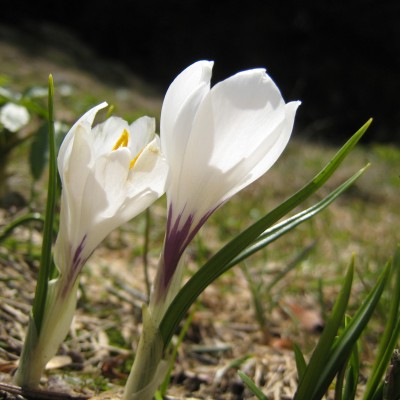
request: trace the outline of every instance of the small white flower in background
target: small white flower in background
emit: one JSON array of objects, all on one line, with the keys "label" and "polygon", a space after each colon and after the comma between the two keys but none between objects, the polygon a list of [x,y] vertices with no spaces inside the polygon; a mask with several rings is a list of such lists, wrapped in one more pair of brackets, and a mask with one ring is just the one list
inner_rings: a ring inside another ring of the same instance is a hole
[{"label": "small white flower in background", "polygon": [[213,212],[236,193],[253,182],[266,172],[276,161],[288,143],[292,130],[296,111],[301,102],[285,103],[277,86],[262,68],[240,72],[210,88],[210,84],[213,62],[199,61],[185,69],[171,84],[166,94],[162,108],[160,125],[161,147],[170,167],[167,191],[168,209],[167,229],[162,258],[163,265],[159,271],[154,295],[165,294],[184,250],[195,234]]},{"label": "small white flower in background", "polygon": [[30,117],[28,110],[23,106],[12,103],[6,103],[0,110],[0,122],[8,131],[12,132],[16,132],[29,123]]}]

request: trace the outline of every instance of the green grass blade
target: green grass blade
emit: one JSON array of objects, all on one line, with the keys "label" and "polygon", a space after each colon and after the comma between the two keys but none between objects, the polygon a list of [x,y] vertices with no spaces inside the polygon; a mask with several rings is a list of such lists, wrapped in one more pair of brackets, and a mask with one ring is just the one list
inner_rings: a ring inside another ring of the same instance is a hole
[{"label": "green grass blade", "polygon": [[400,351],[396,349],[393,353],[391,360],[389,369],[387,374],[385,380],[383,387],[383,400],[398,400],[400,397]]},{"label": "green grass blade", "polygon": [[180,291],[170,305],[163,318],[160,325],[160,331],[166,347],[169,342],[174,332],[188,309],[204,289],[212,282],[228,269],[226,266],[238,255],[245,249],[261,234],[267,229],[308,198],[321,187],[328,180],[357,143],[368,128],[372,121],[371,118],[367,123],[362,126],[345,144],[336,154],[326,166],[306,185],[291,197],[244,231],[225,246],[218,252],[205,264],[191,278]]},{"label": "green grass blade", "polygon": [[298,398],[305,399],[315,400],[321,398],[327,390],[335,375],[343,365],[351,352],[354,345],[365,328],[373,313],[385,287],[390,273],[390,266],[389,262],[386,266],[377,283],[351,321],[334,343],[327,359],[317,378],[314,382],[314,389],[310,396]]},{"label": "green grass blade", "polygon": [[381,382],[382,377],[388,364],[392,353],[396,344],[400,328],[400,320],[399,316],[400,310],[400,246],[398,246],[392,263],[392,269],[394,276],[393,290],[391,296],[390,306],[387,323],[386,323],[384,332],[380,341],[376,357],[367,384],[363,399],[366,400],[370,400],[372,395],[376,390]]},{"label": "green grass blade", "polygon": [[345,380],[346,382],[344,387],[343,398],[346,400],[354,400],[356,396],[358,382],[360,370],[360,364],[358,348],[357,342],[353,347],[352,353],[349,362],[349,366],[347,370]]},{"label": "green grass blade", "polygon": [[194,311],[192,311],[189,316],[186,320],[184,325],[178,337],[177,343],[173,346],[172,353],[169,357],[169,361],[168,370],[164,379],[157,392],[161,399],[163,399],[167,392],[168,387],[171,379],[171,376],[178,353],[178,351],[189,329],[194,315]]},{"label": "green grass blade", "polygon": [[240,267],[246,280],[251,293],[252,301],[254,307],[255,317],[259,325],[261,331],[263,332],[267,324],[267,320],[265,315],[264,302],[260,294],[260,287],[255,281],[252,274],[248,269],[246,264],[244,263],[240,265]]},{"label": "green grass blade", "polygon": [[300,381],[303,377],[307,366],[304,356],[301,350],[298,345],[294,343],[293,346],[298,376],[298,380]]},{"label": "green grass blade", "polygon": [[266,287],[266,291],[272,290],[275,285],[281,280],[290,272],[300,265],[301,262],[308,257],[313,250],[316,244],[316,240],[309,245],[300,250],[300,252],[281,270],[276,275]]},{"label": "green grass blade", "polygon": [[49,128],[48,128],[47,124],[43,124],[37,131],[33,138],[29,151],[29,157],[30,171],[34,182],[38,181],[41,177],[45,168],[47,160],[47,155],[49,135],[47,133]]},{"label": "green grass blade", "polygon": [[[358,343],[357,341],[353,347],[349,356],[339,370],[337,374],[335,389],[335,400],[354,400],[358,383],[359,371]],[[345,326],[346,328],[351,320],[350,316],[346,315],[345,318]]]},{"label": "green grass blade", "polygon": [[239,370],[238,374],[243,381],[252,393],[260,400],[268,400],[267,396],[260,390],[248,375],[247,375],[243,372]]},{"label": "green grass blade", "polygon": [[367,165],[359,171],[332,192],[322,200],[311,207],[293,216],[263,232],[252,244],[230,262],[227,265],[227,269],[242,261],[251,255],[255,253],[304,222],[310,219],[330,205],[335,200],[357,180],[365,171],[370,166]]},{"label": "green grass blade", "polygon": [[25,215],[19,217],[14,220],[10,223],[4,227],[0,233],[0,242],[1,242],[11,235],[15,228],[30,222],[39,222],[43,224],[44,220],[41,214],[36,212],[34,213],[29,213]]},{"label": "green grass blade", "polygon": [[52,271],[52,251],[53,229],[57,189],[57,176],[56,153],[55,141],[54,120],[53,106],[54,90],[53,79],[50,74],[49,79],[48,114],[49,136],[49,165],[48,188],[46,209],[43,233],[43,237],[40,266],[33,304],[32,312],[38,336],[39,335],[43,318],[47,295],[49,278]]},{"label": "green grass blade", "polygon": [[334,394],[334,400],[342,400],[343,398],[343,391],[344,381],[347,364],[347,362],[338,372],[336,379],[335,389]]},{"label": "green grass blade", "polygon": [[315,384],[319,381],[320,373],[324,370],[329,358],[330,351],[338,331],[343,321],[350,295],[353,280],[354,270],[354,264],[352,262],[347,273],[341,290],[336,301],[330,318],[327,322],[323,332],[320,338],[299,384],[295,395],[294,400],[316,399],[316,397],[312,397],[312,393],[316,390]]}]

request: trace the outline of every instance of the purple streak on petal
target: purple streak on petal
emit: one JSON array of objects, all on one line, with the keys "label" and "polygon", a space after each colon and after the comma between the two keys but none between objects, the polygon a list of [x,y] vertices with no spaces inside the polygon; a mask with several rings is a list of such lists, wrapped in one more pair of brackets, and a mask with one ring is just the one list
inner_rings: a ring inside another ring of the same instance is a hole
[{"label": "purple streak on petal", "polygon": [[172,224],[172,206],[171,206],[168,214],[167,229],[164,247],[163,259],[164,263],[163,278],[162,287],[163,289],[167,287],[175,271],[180,258],[188,243],[193,221],[193,215],[189,215],[186,221],[180,226],[182,215],[181,213]]},{"label": "purple streak on petal", "polygon": [[82,260],[82,253],[84,248],[87,235],[85,234],[82,240],[76,249],[73,258],[73,260],[71,268],[71,275],[76,275],[81,271],[79,271],[82,265],[83,265]]},{"label": "purple streak on petal", "polygon": [[66,280],[66,284],[63,289],[62,294],[63,297],[67,296],[70,290],[74,285],[84,265],[90,256],[91,254],[84,258],[82,258],[82,253],[85,247],[85,242],[88,235],[85,234],[75,251],[72,260],[72,264],[69,269],[67,273]]},{"label": "purple streak on petal", "polygon": [[182,225],[181,223],[182,213],[178,215],[174,221],[172,221],[173,210],[171,205],[168,212],[167,231],[164,246],[163,261],[163,270],[161,274],[162,277],[161,282],[161,293],[166,293],[170,282],[175,272],[181,257],[184,251],[193,238],[212,213],[214,212],[217,207],[211,210],[200,219],[201,220],[194,225],[193,226],[194,214],[190,214]]}]

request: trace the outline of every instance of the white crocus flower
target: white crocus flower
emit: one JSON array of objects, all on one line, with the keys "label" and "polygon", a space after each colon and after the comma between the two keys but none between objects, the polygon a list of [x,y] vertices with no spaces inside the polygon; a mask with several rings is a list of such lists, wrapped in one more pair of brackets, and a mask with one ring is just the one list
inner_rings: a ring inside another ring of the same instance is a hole
[{"label": "white crocus flower", "polygon": [[114,229],[140,213],[164,193],[167,170],[167,165],[159,150],[159,138],[155,134],[155,122],[153,118],[142,117],[130,125],[122,119],[115,117],[108,118],[104,123],[91,127],[94,118],[98,110],[105,107],[104,103],[89,111],[74,125],[64,140],[59,152],[58,165],[63,189],[61,203],[60,228],[54,251],[56,264],[62,274],[68,275],[72,284],[83,265],[101,241]]},{"label": "white crocus flower", "polygon": [[262,68],[241,72],[210,88],[210,82],[213,63],[208,61],[200,61],[187,68],[174,80],[167,92],[162,106],[160,126],[161,147],[169,166],[169,176],[167,186],[167,199],[168,213],[166,234],[152,293],[149,308],[144,308],[143,330],[135,360],[124,391],[123,400],[150,400],[164,377],[166,361],[162,357],[165,344],[158,329],[167,308],[180,288],[181,276],[183,269],[182,255],[190,241],[212,213],[232,196],[264,174],[275,162],[286,146],[292,131],[295,114],[300,102],[285,103],[277,87]]},{"label": "white crocus flower", "polygon": [[210,82],[213,63],[208,61],[199,61],[185,69],[171,84],[166,94],[162,108],[160,125],[161,147],[169,165],[169,179],[167,188],[168,214],[167,230],[162,256],[153,294],[153,301],[165,299],[180,259],[189,242],[211,214],[231,197],[265,173],[276,161],[288,143],[292,130],[296,111],[301,102],[285,103],[277,86],[263,69],[254,69],[240,72],[210,88]]},{"label": "white crocus flower", "polygon": [[38,385],[41,374],[46,364],[55,353],[68,332],[76,306],[76,296],[79,280],[79,275],[85,263],[99,244],[111,231],[139,214],[164,193],[168,167],[159,150],[159,139],[155,134],[155,122],[153,118],[142,117],[130,125],[125,121],[116,117],[110,117],[104,122],[92,128],[92,124],[97,112],[108,104],[103,103],[93,108],[77,121],[66,136],[61,146],[58,157],[58,167],[62,185],[62,191],[59,232],[54,249],[54,257],[59,273],[58,277],[50,282],[43,322],[38,337],[31,321],[30,328],[31,343],[26,345],[21,358],[23,362],[16,375],[15,383],[27,387],[34,387]]}]

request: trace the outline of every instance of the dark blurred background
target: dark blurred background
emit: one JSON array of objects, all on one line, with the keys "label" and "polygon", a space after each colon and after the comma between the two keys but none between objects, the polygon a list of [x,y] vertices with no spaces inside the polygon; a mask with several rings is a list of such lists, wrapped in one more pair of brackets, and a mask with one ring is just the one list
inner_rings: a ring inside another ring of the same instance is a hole
[{"label": "dark blurred background", "polygon": [[[88,1],[13,1],[2,1],[0,22],[34,35],[45,35],[47,24],[58,25],[70,31],[104,57],[124,63],[135,73],[164,91],[175,76],[186,66],[199,59],[211,59],[215,61],[213,83],[241,70],[256,67],[265,67],[278,85],[286,100],[303,100],[296,124],[300,133],[310,138],[334,142],[348,137],[370,117],[374,117],[374,123],[365,140],[400,143],[400,119],[399,104],[400,80],[400,1],[357,0],[341,1],[260,1],[245,1],[239,2],[210,0],[163,1],[148,0],[138,1],[106,0]],[[60,43],[59,46],[71,46],[71,43]],[[50,35],[46,40],[57,40]]]}]

